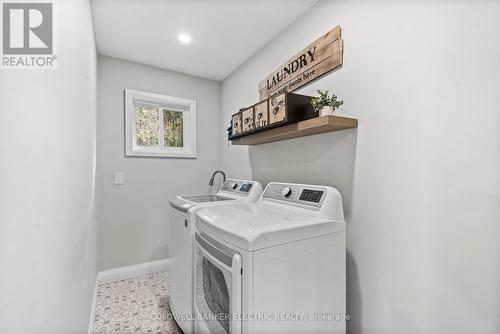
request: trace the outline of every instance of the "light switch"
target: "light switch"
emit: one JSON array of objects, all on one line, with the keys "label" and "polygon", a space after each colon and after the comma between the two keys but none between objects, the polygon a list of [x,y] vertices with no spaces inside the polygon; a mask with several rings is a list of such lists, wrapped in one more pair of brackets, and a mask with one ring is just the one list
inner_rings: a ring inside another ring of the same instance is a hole
[{"label": "light switch", "polygon": [[114,175],[114,184],[117,185],[123,185],[124,183],[124,172],[115,172]]}]

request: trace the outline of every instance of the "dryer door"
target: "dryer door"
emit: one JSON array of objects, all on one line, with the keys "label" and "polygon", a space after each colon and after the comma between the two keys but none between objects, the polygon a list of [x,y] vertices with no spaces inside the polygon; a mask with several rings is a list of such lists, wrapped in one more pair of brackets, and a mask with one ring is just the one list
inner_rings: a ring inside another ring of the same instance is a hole
[{"label": "dryer door", "polygon": [[195,333],[218,334],[237,334],[241,333],[241,321],[232,315],[239,315],[241,311],[241,274],[242,266],[240,254],[210,237],[205,233],[198,230],[195,236],[196,241],[195,252],[195,306],[197,319],[195,329]]}]

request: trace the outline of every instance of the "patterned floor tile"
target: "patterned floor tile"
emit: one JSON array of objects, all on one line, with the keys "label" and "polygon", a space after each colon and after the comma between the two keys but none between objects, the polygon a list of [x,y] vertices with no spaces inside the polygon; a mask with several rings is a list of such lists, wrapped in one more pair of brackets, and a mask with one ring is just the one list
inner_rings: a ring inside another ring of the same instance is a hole
[{"label": "patterned floor tile", "polygon": [[94,334],[181,334],[183,333],[172,318],[167,299],[168,293],[168,277],[167,272],[160,272],[131,279],[98,285],[97,290],[94,324]]}]

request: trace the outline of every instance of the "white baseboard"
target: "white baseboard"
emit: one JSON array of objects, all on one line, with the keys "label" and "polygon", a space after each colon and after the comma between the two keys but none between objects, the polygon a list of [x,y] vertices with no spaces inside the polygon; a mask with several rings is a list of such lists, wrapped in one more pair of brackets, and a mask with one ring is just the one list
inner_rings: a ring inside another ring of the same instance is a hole
[{"label": "white baseboard", "polygon": [[134,278],[148,274],[168,270],[171,265],[171,260],[172,259],[168,258],[155,261],[122,267],[112,269],[98,272],[97,277],[97,284],[100,284],[118,281],[127,279]]},{"label": "white baseboard", "polygon": [[123,267],[115,268],[108,270],[98,272],[95,285],[89,324],[88,334],[93,334],[96,298],[97,290],[98,285],[122,280],[134,278],[149,274],[167,270],[170,268],[172,261],[170,258],[160,260]]}]

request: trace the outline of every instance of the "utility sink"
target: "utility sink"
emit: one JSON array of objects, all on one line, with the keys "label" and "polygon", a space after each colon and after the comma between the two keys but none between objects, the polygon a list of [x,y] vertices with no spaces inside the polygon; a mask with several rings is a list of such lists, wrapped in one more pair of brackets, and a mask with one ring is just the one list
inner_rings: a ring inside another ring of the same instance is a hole
[{"label": "utility sink", "polygon": [[222,201],[229,200],[233,200],[232,198],[211,194],[204,194],[202,195],[196,195],[180,196],[181,199],[197,203],[209,202]]}]

